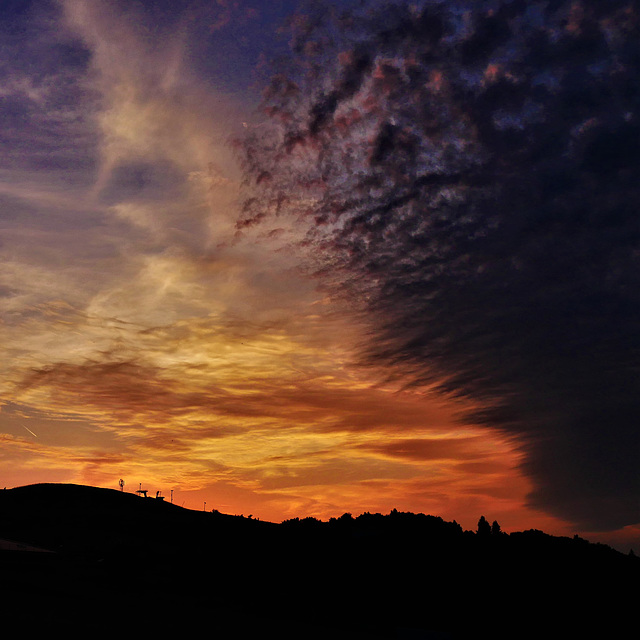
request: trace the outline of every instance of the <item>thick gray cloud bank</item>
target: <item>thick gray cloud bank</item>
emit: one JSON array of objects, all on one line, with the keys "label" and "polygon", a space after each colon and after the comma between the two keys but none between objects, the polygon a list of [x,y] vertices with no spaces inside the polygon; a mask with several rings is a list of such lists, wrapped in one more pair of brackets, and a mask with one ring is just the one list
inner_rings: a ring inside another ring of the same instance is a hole
[{"label": "thick gray cloud bank", "polygon": [[264,96],[264,120],[243,143],[244,166],[256,198],[249,198],[239,228],[275,219],[284,211],[308,227],[307,244],[313,265],[332,285],[356,299],[371,321],[372,337],[364,355],[370,363],[385,366],[417,384],[439,384],[442,391],[469,400],[480,409],[471,417],[512,436],[523,451],[523,468],[533,482],[530,504],[592,530],[609,530],[640,522],[640,384],[640,3],[635,1],[491,1],[465,2],[373,3],[356,13],[316,7],[292,20],[291,57],[282,62]]}]

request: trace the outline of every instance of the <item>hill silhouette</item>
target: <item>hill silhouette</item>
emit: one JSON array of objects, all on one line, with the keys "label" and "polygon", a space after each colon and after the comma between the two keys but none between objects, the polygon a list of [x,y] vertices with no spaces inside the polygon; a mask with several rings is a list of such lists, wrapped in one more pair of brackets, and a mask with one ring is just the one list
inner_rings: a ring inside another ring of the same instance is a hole
[{"label": "hill silhouette", "polygon": [[436,516],[393,511],[388,515],[364,513],[354,518],[350,513],[324,522],[311,518],[294,519],[278,524],[215,512],[191,511],[163,501],[114,490],[75,485],[41,484],[0,491],[0,538],[41,550],[0,552],[1,594],[5,618],[17,621],[25,629],[100,630],[104,632],[201,633],[203,624],[213,638],[249,637],[275,631],[279,637],[312,638],[486,638],[608,637],[635,621],[640,559],[582,539],[557,537],[533,530],[505,534],[487,524],[474,533]]}]

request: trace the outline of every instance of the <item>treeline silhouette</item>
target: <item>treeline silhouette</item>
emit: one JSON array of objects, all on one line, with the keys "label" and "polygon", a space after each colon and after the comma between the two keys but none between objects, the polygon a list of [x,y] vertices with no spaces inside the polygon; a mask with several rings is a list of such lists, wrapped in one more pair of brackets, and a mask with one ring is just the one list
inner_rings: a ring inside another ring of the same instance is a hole
[{"label": "treeline silhouette", "polygon": [[456,522],[429,515],[401,512],[348,514],[326,521],[298,517],[278,524],[219,513],[190,510],[162,501],[113,490],[74,485],[33,485],[0,492],[0,537],[50,551],[0,551],[2,605],[6,619],[18,622],[24,631],[42,624],[48,629],[94,629],[151,633],[201,633],[204,622],[211,637],[242,638],[275,631],[282,638],[476,638],[609,637],[635,620],[640,559],[583,539],[552,536],[536,530],[506,533],[482,516],[475,531],[466,531]]}]

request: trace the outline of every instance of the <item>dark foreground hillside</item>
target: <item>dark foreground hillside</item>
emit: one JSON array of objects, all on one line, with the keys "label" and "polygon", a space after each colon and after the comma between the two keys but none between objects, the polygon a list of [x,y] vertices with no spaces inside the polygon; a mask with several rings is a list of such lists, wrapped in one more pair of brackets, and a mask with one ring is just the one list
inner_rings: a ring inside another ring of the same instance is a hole
[{"label": "dark foreground hillside", "polygon": [[581,539],[557,538],[538,531],[479,535],[436,517],[399,512],[346,516],[326,522],[308,519],[275,524],[222,514],[190,511],[165,502],[111,490],[72,485],[34,485],[0,492],[0,537],[48,551],[0,551],[0,603],[6,623],[16,621],[22,631],[67,632],[74,636],[136,633],[224,638],[258,637],[275,632],[279,638],[583,638],[616,637],[630,626],[637,630],[640,560]]}]

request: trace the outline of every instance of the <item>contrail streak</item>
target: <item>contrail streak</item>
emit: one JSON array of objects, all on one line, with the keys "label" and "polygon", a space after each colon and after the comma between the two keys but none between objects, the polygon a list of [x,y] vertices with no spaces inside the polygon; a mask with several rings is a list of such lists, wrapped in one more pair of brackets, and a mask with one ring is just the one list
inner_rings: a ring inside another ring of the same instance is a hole
[{"label": "contrail streak", "polygon": [[36,434],[31,430],[23,424],[21,425],[31,434],[35,437],[38,438],[37,434]]}]

